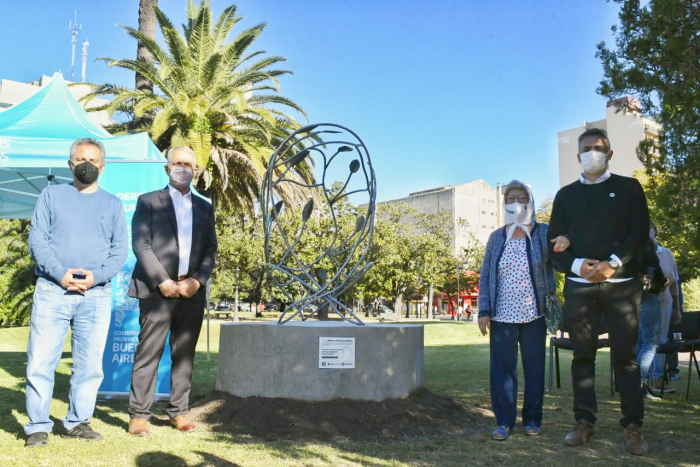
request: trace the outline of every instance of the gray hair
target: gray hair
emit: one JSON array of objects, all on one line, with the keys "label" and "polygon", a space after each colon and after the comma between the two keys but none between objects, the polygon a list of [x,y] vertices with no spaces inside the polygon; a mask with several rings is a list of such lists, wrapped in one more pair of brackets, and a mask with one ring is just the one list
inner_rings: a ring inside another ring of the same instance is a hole
[{"label": "gray hair", "polygon": [[71,159],[75,154],[75,152],[78,146],[89,145],[98,148],[100,151],[102,162],[104,165],[106,154],[105,149],[102,143],[92,138],[81,138],[74,141],[71,146],[69,152]]},{"label": "gray hair", "polygon": [[197,168],[197,165],[196,156],[194,152],[190,147],[186,146],[177,146],[179,147],[174,147],[169,149],[166,156],[168,164],[170,164],[171,160],[171,156],[174,151],[179,150],[183,150],[190,153],[193,159],[194,164],[192,168]]},{"label": "gray hair", "polygon": [[507,184],[505,188],[503,197],[506,198],[509,192],[513,189],[520,189],[526,192],[529,198],[531,197],[531,191],[526,184],[518,180],[514,179]]},{"label": "gray hair", "polygon": [[596,136],[604,140],[604,150],[606,154],[610,151],[611,147],[610,141],[606,131],[602,129],[596,128],[591,128],[584,131],[578,138],[578,149],[580,150],[581,141],[586,137],[591,136]]}]

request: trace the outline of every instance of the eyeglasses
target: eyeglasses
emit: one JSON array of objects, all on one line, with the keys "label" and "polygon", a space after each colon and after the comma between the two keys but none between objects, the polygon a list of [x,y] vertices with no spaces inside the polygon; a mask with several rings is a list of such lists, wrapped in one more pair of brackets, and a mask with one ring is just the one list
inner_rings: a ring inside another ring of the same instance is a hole
[{"label": "eyeglasses", "polygon": [[507,204],[511,204],[517,202],[525,204],[529,202],[529,197],[526,195],[521,195],[519,196],[509,196],[505,198],[505,200]]}]

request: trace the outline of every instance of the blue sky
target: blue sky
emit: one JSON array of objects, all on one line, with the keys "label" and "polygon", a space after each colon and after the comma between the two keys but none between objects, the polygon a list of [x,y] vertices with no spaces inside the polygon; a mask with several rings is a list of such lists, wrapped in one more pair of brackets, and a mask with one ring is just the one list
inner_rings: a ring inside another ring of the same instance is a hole
[{"label": "blue sky", "polygon": [[[348,126],[359,134],[369,148],[377,176],[379,200],[393,199],[423,189],[481,179],[493,185],[516,178],[531,182],[537,203],[558,190],[557,131],[605,117],[605,100],[594,92],[602,76],[602,68],[595,56],[595,45],[602,40],[611,43],[610,27],[617,22],[617,5],[603,0],[480,1],[472,0],[241,0],[235,3],[244,17],[239,30],[264,21],[269,25],[253,47],[289,58],[285,66],[295,74],[281,78],[282,93],[305,108],[312,123],[331,122]],[[137,26],[138,0],[107,2],[88,0],[36,0],[32,2],[5,2],[0,33],[0,78],[26,82],[60,70],[69,78],[71,51],[69,23],[77,9],[81,28],[76,49],[76,76],[80,76],[80,49],[84,39],[90,40],[87,81],[133,85],[133,75],[91,60],[97,57],[135,58],[136,44],[116,24]],[[184,21],[186,0],[160,0],[158,4],[177,25]],[[213,10],[217,16],[231,1],[211,0]]]}]

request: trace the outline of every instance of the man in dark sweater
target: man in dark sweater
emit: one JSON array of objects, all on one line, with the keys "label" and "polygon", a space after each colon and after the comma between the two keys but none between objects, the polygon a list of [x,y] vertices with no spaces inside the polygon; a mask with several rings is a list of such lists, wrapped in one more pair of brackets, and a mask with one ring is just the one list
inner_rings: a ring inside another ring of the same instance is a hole
[{"label": "man in dark sweater", "polygon": [[640,305],[642,293],[640,276],[643,271],[639,258],[643,250],[649,228],[648,206],[642,187],[636,179],[610,174],[607,165],[613,154],[606,132],[598,129],[589,129],[580,135],[578,159],[584,170],[579,180],[560,189],[554,200],[548,235],[551,240],[560,235],[568,235],[572,245],[564,252],[555,252],[550,242],[550,256],[556,268],[567,275],[564,288],[566,328],[573,346],[572,374],[574,394],[574,413],[577,423],[574,429],[565,437],[564,444],[572,446],[583,445],[594,433],[593,425],[596,421],[597,404],[594,387],[598,330],[597,325],[602,315],[607,323],[621,403],[622,420],[627,449],[631,454],[642,455],[648,451],[648,446],[641,433],[644,414],[643,395],[640,384],[640,371],[635,350],[638,334]]}]

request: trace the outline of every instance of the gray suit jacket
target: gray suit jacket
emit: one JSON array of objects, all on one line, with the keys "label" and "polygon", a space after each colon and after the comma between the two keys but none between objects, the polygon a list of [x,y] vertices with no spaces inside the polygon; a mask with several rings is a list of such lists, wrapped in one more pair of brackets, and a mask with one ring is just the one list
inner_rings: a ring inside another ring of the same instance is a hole
[{"label": "gray suit jacket", "polygon": [[[128,295],[140,299],[166,299],[157,286],[169,279],[178,280],[179,248],[176,214],[168,188],[144,194],[139,197],[132,221],[132,247],[137,260],[132,277]],[[193,237],[188,272],[187,276],[196,279],[202,286],[192,299],[203,300],[206,294],[206,283],[213,271],[217,250],[217,241],[213,208],[208,202],[193,194],[192,198],[193,216]]]}]

